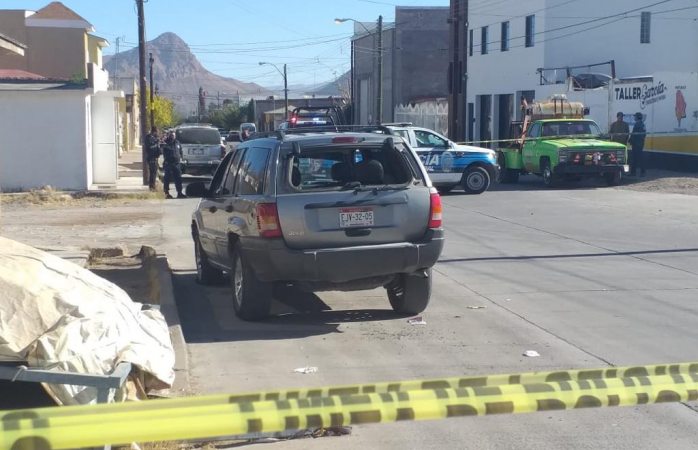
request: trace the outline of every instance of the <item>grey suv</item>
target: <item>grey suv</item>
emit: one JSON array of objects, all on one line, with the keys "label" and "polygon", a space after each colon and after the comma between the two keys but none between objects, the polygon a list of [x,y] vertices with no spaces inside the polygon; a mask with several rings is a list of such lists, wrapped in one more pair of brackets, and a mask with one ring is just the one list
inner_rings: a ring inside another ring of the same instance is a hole
[{"label": "grey suv", "polygon": [[417,155],[401,138],[372,133],[305,131],[256,136],[225,156],[208,187],[201,182],[188,185],[186,195],[202,197],[193,215],[191,226],[195,249],[198,281],[205,284],[217,282],[230,273],[233,305],[238,316],[247,320],[259,320],[269,315],[274,283],[292,284],[305,291],[373,289],[382,286],[386,288],[390,304],[395,311],[408,314],[419,313],[427,307],[431,292],[431,269],[441,253],[444,242],[441,201]]},{"label": "grey suv", "polygon": [[191,174],[210,174],[214,172],[226,152],[226,148],[221,142],[221,136],[217,128],[206,125],[198,125],[186,124],[175,128],[176,136],[182,147],[182,171]]}]

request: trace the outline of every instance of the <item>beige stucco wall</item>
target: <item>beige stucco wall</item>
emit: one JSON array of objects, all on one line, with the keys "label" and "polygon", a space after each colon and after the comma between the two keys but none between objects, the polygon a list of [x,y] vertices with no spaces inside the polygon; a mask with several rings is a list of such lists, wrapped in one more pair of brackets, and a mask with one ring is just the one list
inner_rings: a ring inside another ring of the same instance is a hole
[{"label": "beige stucco wall", "polygon": [[78,74],[82,77],[86,77],[87,47],[87,34],[84,29],[59,28],[27,27],[27,42],[28,48],[26,52],[27,66],[29,71],[43,75],[50,78],[68,79]]},{"label": "beige stucco wall", "polygon": [[95,63],[97,66],[102,67],[102,49],[100,43],[104,40],[93,36],[87,35],[88,57],[88,63]]},{"label": "beige stucco wall", "polygon": [[[1,33],[21,43],[26,45],[26,30],[24,25],[25,13],[23,10],[5,10],[0,12],[0,33]],[[25,57],[9,52],[0,52],[0,68],[5,69],[13,69],[28,70]]]}]

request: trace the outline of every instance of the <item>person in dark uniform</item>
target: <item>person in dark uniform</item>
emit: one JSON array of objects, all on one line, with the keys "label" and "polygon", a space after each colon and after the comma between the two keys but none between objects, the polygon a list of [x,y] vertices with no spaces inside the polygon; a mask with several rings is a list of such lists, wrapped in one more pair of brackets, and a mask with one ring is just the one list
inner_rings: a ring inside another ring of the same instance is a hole
[{"label": "person in dark uniform", "polygon": [[638,167],[640,170],[640,176],[645,176],[646,172],[644,153],[644,147],[646,135],[646,128],[643,119],[642,113],[638,112],[635,115],[635,121],[630,138],[630,143],[632,150],[631,170],[630,175],[635,177]]},{"label": "person in dark uniform", "polygon": [[614,142],[620,143],[627,146],[629,138],[630,133],[630,129],[628,124],[623,120],[624,116],[623,112],[618,112],[616,121],[612,123],[609,133],[610,133],[610,139]]},{"label": "person in dark uniform", "polygon": [[161,144],[157,128],[152,126],[151,133],[146,136],[146,159],[148,166],[148,173],[149,187],[151,191],[156,191],[156,183],[158,175],[158,159],[161,154],[160,144]]},{"label": "person in dark uniform", "polygon": [[170,199],[173,198],[169,193],[169,186],[171,181],[174,181],[175,186],[177,193],[177,198],[186,198],[182,191],[182,179],[180,165],[182,157],[182,149],[180,144],[176,137],[175,132],[173,131],[168,134],[163,148],[164,164],[164,191],[166,198]]}]

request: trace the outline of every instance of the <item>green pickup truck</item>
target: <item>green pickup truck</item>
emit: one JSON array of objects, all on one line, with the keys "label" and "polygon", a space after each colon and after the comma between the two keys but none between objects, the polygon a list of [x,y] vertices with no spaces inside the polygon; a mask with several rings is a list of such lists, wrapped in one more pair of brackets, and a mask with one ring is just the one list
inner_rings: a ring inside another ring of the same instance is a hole
[{"label": "green pickup truck", "polygon": [[520,174],[530,173],[542,176],[545,186],[552,186],[563,180],[575,181],[585,177],[603,177],[609,186],[620,185],[623,175],[629,171],[626,145],[600,139],[601,132],[597,124],[591,119],[542,119],[530,121],[524,133],[522,122],[512,124],[514,136],[522,136],[507,146],[498,149],[498,162],[501,168],[501,183],[516,183]]}]

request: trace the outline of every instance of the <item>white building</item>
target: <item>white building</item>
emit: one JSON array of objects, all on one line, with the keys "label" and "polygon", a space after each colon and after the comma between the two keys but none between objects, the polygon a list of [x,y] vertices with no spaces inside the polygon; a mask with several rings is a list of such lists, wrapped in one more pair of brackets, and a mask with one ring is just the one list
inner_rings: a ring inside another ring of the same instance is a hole
[{"label": "white building", "polygon": [[0,80],[0,192],[22,191],[49,185],[55,188],[69,190],[85,190],[100,185],[115,185],[118,174],[118,144],[119,140],[117,126],[118,98],[123,97],[122,91],[107,91],[107,72],[89,63],[87,84],[52,80]]},{"label": "white building", "polygon": [[[694,0],[526,0],[507,0],[494,2],[490,0],[470,0],[469,11],[468,86],[467,91],[468,115],[467,140],[478,140],[485,137],[507,138],[509,121],[519,118],[521,98],[543,99],[554,93],[568,93],[571,99],[585,101],[592,107],[592,116],[606,129],[618,110],[628,115],[641,110],[647,118],[648,131],[657,135],[655,140],[648,139],[648,149],[666,147],[683,153],[698,152],[698,122],[698,3]],[[612,59],[615,63],[615,78],[607,88],[573,91],[565,83],[566,67],[574,67],[572,75],[603,72],[611,76],[611,65],[592,66]]]}]

